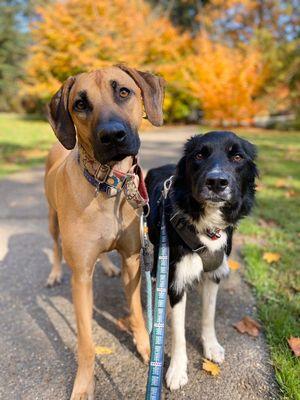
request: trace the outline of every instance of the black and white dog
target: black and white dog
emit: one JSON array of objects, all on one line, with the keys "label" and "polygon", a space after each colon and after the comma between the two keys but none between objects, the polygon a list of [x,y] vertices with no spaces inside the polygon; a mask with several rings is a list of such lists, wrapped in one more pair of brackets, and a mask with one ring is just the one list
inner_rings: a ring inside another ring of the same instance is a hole
[{"label": "black and white dog", "polygon": [[166,375],[167,386],[172,390],[178,389],[187,383],[187,361],[184,323],[185,325],[186,290],[192,283],[201,279],[203,283],[202,322],[201,338],[205,357],[219,363],[224,361],[224,350],[216,338],[214,323],[216,300],[220,279],[226,276],[229,271],[227,259],[231,251],[233,230],[239,220],[249,214],[254,202],[255,190],[255,179],[258,173],[254,162],[256,155],[255,146],[231,132],[216,131],[191,137],[185,145],[183,156],[177,165],[167,165],[152,169],[147,174],[146,183],[150,198],[151,211],[148,220],[150,239],[154,246],[154,266],[156,266],[158,254],[160,224],[162,203],[161,198],[164,182],[172,176],[170,189],[165,204],[165,212],[170,248],[169,296],[172,311],[172,347],[171,362]]}]

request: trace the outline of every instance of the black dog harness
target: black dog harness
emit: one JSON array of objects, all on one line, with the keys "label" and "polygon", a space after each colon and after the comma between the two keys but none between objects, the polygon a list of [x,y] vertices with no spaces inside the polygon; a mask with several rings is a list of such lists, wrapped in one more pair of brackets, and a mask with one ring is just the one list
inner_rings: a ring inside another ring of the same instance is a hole
[{"label": "black dog harness", "polygon": [[[224,249],[220,249],[213,252],[209,251],[206,245],[201,242],[198,236],[198,233],[193,225],[189,222],[187,218],[179,212],[175,212],[170,218],[170,222],[172,226],[176,232],[184,242],[193,252],[198,254],[202,261],[204,271],[207,272],[214,271],[222,264],[224,256]],[[215,235],[218,234],[219,236],[220,229]],[[213,240],[217,240],[220,236],[215,239],[210,238]],[[206,235],[210,237],[210,233]]]},{"label": "black dog harness", "polygon": [[[207,247],[199,238],[199,233],[193,224],[191,224],[188,217],[180,211],[174,211],[175,207],[169,194],[172,183],[172,176],[164,184],[164,192],[166,197],[166,201],[171,209],[172,210],[170,214],[166,212],[169,217],[169,222],[178,235],[192,252],[198,254],[202,261],[204,272],[210,272],[216,270],[222,263],[224,258],[225,250],[224,248],[211,252]],[[217,229],[213,230],[208,230],[204,233],[212,240],[218,240],[221,236],[221,229]]]}]

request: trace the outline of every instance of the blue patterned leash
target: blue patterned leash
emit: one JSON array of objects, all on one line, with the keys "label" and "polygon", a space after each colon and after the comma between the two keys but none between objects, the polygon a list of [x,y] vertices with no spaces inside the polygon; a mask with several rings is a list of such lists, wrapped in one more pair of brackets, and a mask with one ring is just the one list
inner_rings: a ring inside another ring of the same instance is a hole
[{"label": "blue patterned leash", "polygon": [[162,194],[162,217],[160,233],[160,238],[159,251],[157,265],[154,311],[154,320],[151,338],[151,353],[150,360],[146,393],[146,400],[160,400],[161,398],[163,376],[164,354],[165,333],[166,323],[166,315],[168,288],[169,262],[169,244],[165,220],[164,203],[165,200],[172,181],[171,177],[164,184],[164,190]]}]

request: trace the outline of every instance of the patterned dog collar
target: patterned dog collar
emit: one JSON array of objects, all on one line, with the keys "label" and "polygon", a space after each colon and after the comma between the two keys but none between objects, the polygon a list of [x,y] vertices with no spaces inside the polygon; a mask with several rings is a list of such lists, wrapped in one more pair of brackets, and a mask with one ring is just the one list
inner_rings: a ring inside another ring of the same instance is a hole
[{"label": "patterned dog collar", "polygon": [[85,177],[89,183],[95,187],[95,197],[101,192],[104,192],[109,198],[115,196],[123,190],[125,196],[130,205],[135,209],[142,207],[148,204],[148,195],[144,181],[142,170],[138,163],[136,158],[133,158],[133,164],[128,172],[124,173],[115,169],[107,165],[100,164],[98,161],[90,159],[82,146],[79,145],[78,158],[78,163],[82,169]]}]

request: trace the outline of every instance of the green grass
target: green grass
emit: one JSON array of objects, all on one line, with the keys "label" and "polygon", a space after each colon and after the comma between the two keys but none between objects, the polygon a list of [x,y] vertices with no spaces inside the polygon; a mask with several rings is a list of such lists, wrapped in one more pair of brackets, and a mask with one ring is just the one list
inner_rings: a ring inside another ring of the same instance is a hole
[{"label": "green grass", "polygon": [[[257,205],[252,216],[243,221],[239,230],[250,241],[242,248],[246,264],[246,278],[255,291],[260,319],[263,324],[277,378],[281,388],[283,399],[300,399],[300,362],[292,353],[287,344],[287,339],[292,336],[300,336],[300,271],[299,267],[300,249],[300,132],[292,132],[240,129],[236,132],[257,145],[259,150],[258,162],[261,176],[257,198]],[[42,164],[50,146],[56,139],[47,122],[25,119],[16,115],[0,114],[0,178],[12,172]],[[265,251],[281,253],[281,258],[278,263],[269,265],[262,259]]]},{"label": "green grass", "polygon": [[39,165],[43,163],[48,150],[50,146],[55,140],[55,136],[47,122],[34,119],[28,119],[12,114],[0,114],[0,179],[10,173],[22,170],[31,167]]},{"label": "green grass", "polygon": [[[257,195],[257,205],[252,216],[243,221],[239,230],[250,241],[242,249],[246,264],[246,278],[253,287],[257,298],[259,317],[263,324],[270,349],[273,365],[276,372],[276,376],[282,390],[282,399],[300,399],[300,360],[294,356],[288,346],[287,339],[293,336],[300,337],[300,271],[299,267],[300,251],[300,132],[253,131],[247,132],[240,130],[240,134],[257,145],[259,150],[258,162],[261,176],[259,183]],[[263,259],[263,252],[274,252],[282,254],[279,263],[268,264]]]}]

